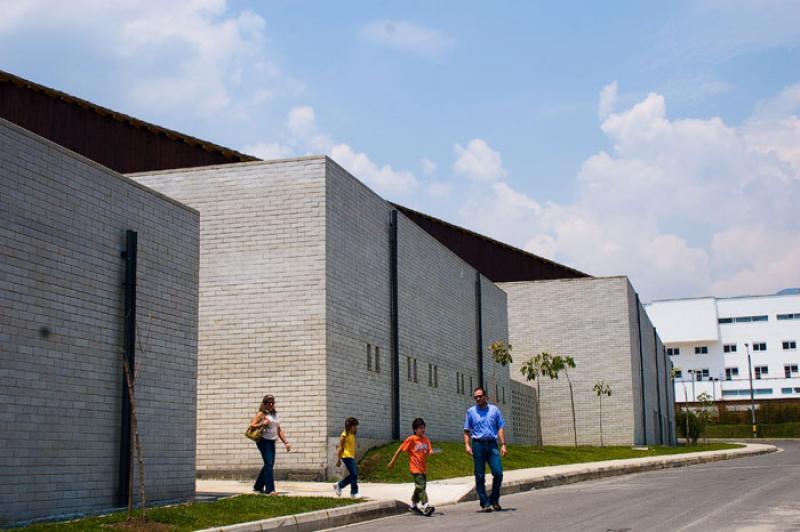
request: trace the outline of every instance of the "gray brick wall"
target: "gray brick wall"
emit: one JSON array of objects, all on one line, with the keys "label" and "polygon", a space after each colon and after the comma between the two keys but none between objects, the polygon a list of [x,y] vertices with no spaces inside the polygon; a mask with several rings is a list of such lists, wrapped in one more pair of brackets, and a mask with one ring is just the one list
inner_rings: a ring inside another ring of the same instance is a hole
[{"label": "gray brick wall", "polygon": [[[383,442],[391,438],[390,254],[389,233],[392,207],[333,161],[328,162],[328,306],[329,386],[328,393],[329,433],[332,438],[341,432],[344,419],[352,415],[361,421],[359,436]],[[465,410],[471,404],[469,384],[477,385],[477,347],[475,271],[406,217],[399,214],[398,241],[401,436],[409,435],[411,422],[416,416],[425,418],[430,438],[456,440],[461,438]],[[488,359],[489,338],[507,339],[505,294],[486,279],[481,279],[485,352]],[[368,370],[366,344],[380,348],[380,372]],[[499,368],[496,378],[510,405],[508,368]],[[464,375],[464,390],[456,386],[456,375]],[[409,357],[412,361],[410,381],[408,365]]]},{"label": "gray brick wall", "polygon": [[[360,421],[361,439],[375,443],[391,439],[390,253],[388,232],[392,206],[325,156],[233,165],[136,175],[132,177],[201,211],[200,322],[198,425],[198,473],[205,476],[254,475],[261,458],[241,434],[262,393],[275,393],[289,438],[298,451],[278,456],[276,468],[279,477],[291,471],[320,477],[331,473],[332,443],[342,430],[345,417],[356,416]],[[468,386],[477,384],[475,271],[402,214],[399,225],[399,289],[401,430],[406,434],[414,417],[424,416],[433,439],[460,439],[465,408],[471,404]],[[505,294],[483,278],[484,339],[506,339]],[[498,385],[510,402],[508,368],[498,369]],[[407,356],[417,361],[416,383],[407,379]],[[455,383],[456,373],[465,375],[465,391],[457,393]]]},{"label": "gray brick wall", "polygon": [[[626,291],[627,281],[624,277],[612,278],[588,278],[530,282],[500,283],[500,287],[508,293],[509,337],[513,346],[514,362],[511,373],[513,379],[523,381],[519,368],[530,357],[542,351],[573,357],[577,367],[570,372],[574,390],[579,444],[600,444],[599,424],[600,404],[592,388],[596,380],[604,379],[612,387],[612,397],[603,399],[603,439],[606,444],[633,444],[635,423],[633,413],[629,311]],[[569,392],[566,378],[553,381],[545,379],[541,382],[540,412],[543,442],[549,445],[568,445],[574,442]]]},{"label": "gray brick wall", "polygon": [[511,405],[511,423],[512,431],[511,436],[514,443],[534,445],[539,443],[540,439],[540,435],[537,427],[536,404],[535,389],[531,386],[515,380],[511,380],[510,384],[513,399]]},{"label": "gray brick wall", "polygon": [[276,407],[294,451],[286,455],[280,445],[275,467],[278,478],[290,471],[317,471],[324,467],[326,434],[326,358],[325,313],[326,265],[325,214],[326,210],[325,157],[311,157],[281,161],[223,165],[184,170],[132,175],[134,179],[198,209],[201,213],[200,318],[198,390],[198,434],[197,467],[199,476],[252,475],[261,467],[261,458],[254,444],[242,436],[264,393],[276,395]]},{"label": "gray brick wall", "polygon": [[[664,347],[643,307],[637,298],[634,290],[628,281],[627,286],[627,298],[630,310],[632,355],[631,362],[633,380],[632,380],[636,427],[636,443],[653,445],[658,444],[669,445],[675,442],[670,427],[674,422],[674,411],[670,414],[670,385],[665,388],[665,376],[668,376],[671,365],[666,359]],[[644,378],[644,386],[640,385]],[[644,387],[644,396],[641,392]]]},{"label": "gray brick wall", "polygon": [[38,517],[104,509],[116,504],[122,382],[121,355],[122,338],[124,261],[120,257],[127,229],[138,231],[138,316],[139,334],[137,404],[145,459],[147,495],[150,500],[192,497],[194,492],[199,213],[7,122],[0,119],[0,390],[0,422],[0,524]]}]

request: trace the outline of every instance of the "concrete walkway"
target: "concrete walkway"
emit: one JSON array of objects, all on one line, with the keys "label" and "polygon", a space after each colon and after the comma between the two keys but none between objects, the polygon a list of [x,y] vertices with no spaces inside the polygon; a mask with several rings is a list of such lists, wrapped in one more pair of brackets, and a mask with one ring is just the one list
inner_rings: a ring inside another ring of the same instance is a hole
[{"label": "concrete walkway", "polygon": [[[674,467],[679,467],[778,451],[775,446],[765,444],[745,443],[743,448],[735,449],[574,464],[504,471],[503,494],[507,494],[613,476]],[[374,483],[359,483],[360,496],[372,502],[337,509],[333,511],[321,511],[236,525],[215,529],[240,532],[277,529],[298,530],[317,530],[404,512],[413,490],[413,482],[398,484]],[[442,506],[477,499],[474,487],[474,478],[470,476],[429,482],[427,489],[431,505]],[[196,487],[198,500],[205,500],[238,494],[251,493],[252,481],[210,480],[198,480]],[[280,495],[336,497],[332,482],[278,481],[276,485]],[[491,486],[491,475],[487,475],[487,487]]]}]

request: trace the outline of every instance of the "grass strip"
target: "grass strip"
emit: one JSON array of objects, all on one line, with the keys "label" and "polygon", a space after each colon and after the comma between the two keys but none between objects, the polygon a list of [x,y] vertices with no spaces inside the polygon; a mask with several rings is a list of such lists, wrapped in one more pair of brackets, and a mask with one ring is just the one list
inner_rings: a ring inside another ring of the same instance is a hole
[{"label": "grass strip", "polygon": [[[200,502],[148,509],[147,514],[149,521],[171,525],[169,532],[185,532],[312,511],[344,506],[364,501],[361,499],[343,499],[320,497],[272,497],[261,495],[242,495],[211,502]],[[120,530],[103,525],[125,522],[127,518],[127,512],[118,512],[104,516],[92,517],[63,522],[33,524],[26,527],[10,529],[15,531],[36,532],[76,532],[91,531],[114,532]],[[155,527],[142,526],[134,530],[145,531]]]},{"label": "grass strip", "polygon": [[[714,442],[707,445],[668,447],[651,446],[646,450],[635,450],[628,446],[610,446],[604,447],[582,446],[576,447],[546,446],[541,450],[535,446],[525,445],[508,445],[508,454],[503,460],[503,470],[509,470],[631,458],[635,458],[737,448],[740,445]],[[401,483],[410,481],[407,454],[403,452],[392,470],[387,470],[386,466],[400,442],[396,442],[370,450],[359,464],[359,481],[368,482]],[[443,452],[431,455],[428,459],[428,480],[439,480],[458,477],[472,476],[473,472],[472,458],[465,453],[463,442],[437,442],[432,445]]]}]

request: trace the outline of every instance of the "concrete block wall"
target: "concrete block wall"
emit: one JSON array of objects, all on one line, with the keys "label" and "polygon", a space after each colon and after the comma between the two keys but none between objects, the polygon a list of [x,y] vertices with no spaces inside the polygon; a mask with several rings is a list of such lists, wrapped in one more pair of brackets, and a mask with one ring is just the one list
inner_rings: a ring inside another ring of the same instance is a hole
[{"label": "concrete block wall", "polygon": [[[390,321],[390,257],[389,238],[390,210],[385,201],[335,163],[329,159],[326,163],[327,181],[327,242],[326,246],[327,294],[327,378],[330,384],[327,390],[327,434],[336,442],[347,417],[359,418],[359,442],[368,439],[387,441],[391,439],[392,425],[391,397],[392,377]],[[372,362],[368,368],[368,354]]]},{"label": "concrete block wall", "polygon": [[511,440],[515,443],[534,445],[540,443],[540,433],[537,426],[538,421],[537,416],[535,389],[529,385],[512,379],[510,383],[511,387],[512,399],[509,419],[512,430],[510,434]]},{"label": "concrete block wall", "polygon": [[[472,388],[478,385],[477,364],[477,325],[475,271],[413,222],[400,215],[399,222],[400,377],[401,433],[410,433],[413,418],[421,415],[427,422],[429,435],[432,439],[457,440],[463,438],[463,425],[466,409],[474,404],[471,394]],[[505,298],[501,290],[483,290],[484,368],[488,367],[488,339],[494,335],[500,340],[505,340],[502,322],[493,324],[491,317],[504,314]],[[428,369],[430,363],[438,368],[438,387],[429,386]],[[508,368],[497,370],[498,386],[508,389]],[[408,357],[417,363],[417,378],[408,379]],[[464,384],[459,388],[456,383],[457,375]]]},{"label": "concrete block wall", "polygon": [[[354,416],[360,419],[359,436],[377,442],[390,440],[392,435],[391,386],[392,367],[391,360],[390,225],[392,206],[332,161],[328,162],[328,176],[328,375],[329,433],[332,438],[340,433],[345,417]],[[399,213],[398,242],[401,437],[411,433],[410,423],[416,416],[425,418],[431,439],[459,440],[462,436],[465,410],[472,404],[470,384],[477,386],[476,271],[404,216]],[[507,330],[504,293],[486,279],[481,279],[485,352],[488,358],[488,338],[507,339]],[[508,369],[500,368],[497,379],[510,404]],[[375,347],[380,348],[380,371],[374,371]],[[372,348],[373,368],[369,369],[367,363],[367,344]],[[455,383],[457,375],[464,383],[463,389]],[[409,381],[409,357],[411,361],[411,377]]]},{"label": "concrete block wall", "polygon": [[630,310],[631,338],[632,350],[631,354],[632,380],[636,427],[636,444],[661,445],[671,445],[674,439],[671,433],[674,417],[670,415],[669,401],[671,384],[665,389],[665,377],[669,377],[669,364],[666,358],[663,345],[644,308],[641,304],[632,286],[627,282],[627,298]]},{"label": "concrete block wall", "polygon": [[121,360],[125,262],[119,256],[125,245],[126,230],[138,231],[138,373],[137,397],[140,431],[145,456],[147,496],[152,501],[191,497],[194,493],[199,213],[6,121],[0,120],[0,381],[0,525],[26,519],[106,509],[116,505],[121,414],[122,378]]},{"label": "concrete block wall", "polygon": [[325,157],[309,157],[281,161],[233,164],[183,170],[131,175],[134,179],[194,207],[201,211],[200,322],[198,386],[198,434],[197,467],[199,476],[254,476],[261,466],[261,457],[254,444],[242,435],[265,393],[273,394],[293,451],[287,454],[279,444],[275,474],[280,478],[290,472],[314,474],[325,467],[327,426],[326,395],[326,251],[325,218],[326,208]]},{"label": "concrete block wall", "polygon": [[[626,277],[612,277],[505,283],[498,284],[508,295],[509,340],[513,347],[514,362],[511,369],[511,378],[526,383],[519,369],[527,359],[544,350],[556,355],[571,356],[576,360],[576,368],[570,372],[574,390],[578,444],[596,445],[600,443],[599,417],[600,413],[599,400],[592,388],[596,380],[605,380],[611,387],[613,396],[602,398],[603,443],[625,445],[635,442],[634,395],[631,362],[631,329]],[[563,376],[556,381],[545,379],[541,382],[540,409],[543,442],[547,445],[571,445],[574,440],[569,392],[567,379]]]}]

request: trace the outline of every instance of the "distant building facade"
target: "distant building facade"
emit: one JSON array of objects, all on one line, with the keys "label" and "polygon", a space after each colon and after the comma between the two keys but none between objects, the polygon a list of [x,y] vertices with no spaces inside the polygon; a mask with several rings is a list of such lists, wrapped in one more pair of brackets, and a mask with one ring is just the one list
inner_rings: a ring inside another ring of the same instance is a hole
[{"label": "distant building facade", "polygon": [[[752,373],[753,394],[756,400],[800,399],[800,352],[797,347],[800,340],[800,291],[790,289],[783,294],[718,298],[713,297],[656,301],[646,305],[647,311],[663,339],[673,364],[679,370],[675,377],[675,396],[678,403],[695,403],[699,394],[706,393],[716,401],[750,401],[750,377]],[[750,355],[750,365],[748,366],[748,350]]]}]

